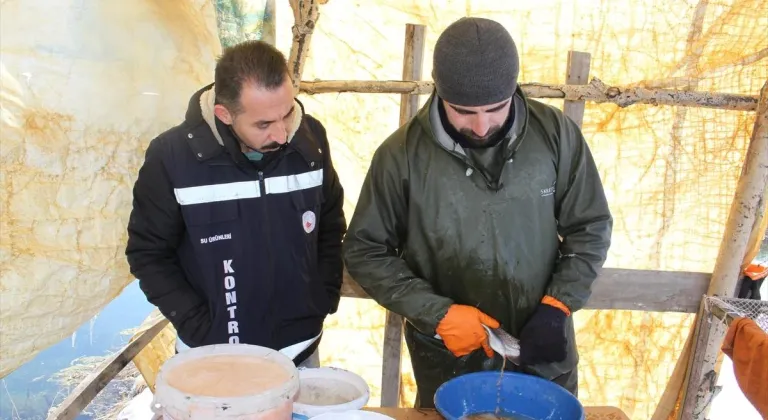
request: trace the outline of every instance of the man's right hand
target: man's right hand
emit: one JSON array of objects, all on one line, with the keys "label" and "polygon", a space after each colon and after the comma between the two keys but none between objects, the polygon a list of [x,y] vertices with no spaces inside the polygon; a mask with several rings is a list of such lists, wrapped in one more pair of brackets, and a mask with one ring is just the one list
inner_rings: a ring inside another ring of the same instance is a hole
[{"label": "man's right hand", "polygon": [[447,349],[453,353],[456,357],[464,356],[482,347],[485,351],[488,357],[493,357],[493,350],[489,347],[487,331],[482,327],[484,325],[493,329],[499,328],[500,323],[475,307],[470,306],[453,304],[438,325],[435,332],[441,337]]}]

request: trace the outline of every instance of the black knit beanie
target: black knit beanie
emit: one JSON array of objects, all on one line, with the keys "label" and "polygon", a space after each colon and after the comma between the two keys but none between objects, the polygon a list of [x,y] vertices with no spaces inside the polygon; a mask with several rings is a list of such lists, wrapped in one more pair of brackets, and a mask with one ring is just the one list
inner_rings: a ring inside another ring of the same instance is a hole
[{"label": "black knit beanie", "polygon": [[437,95],[449,103],[462,106],[482,106],[501,102],[512,97],[516,89],[519,70],[519,61],[516,46],[509,32],[498,22],[488,19],[473,17],[465,17],[449,25],[439,37],[434,50],[432,75],[437,91]]}]

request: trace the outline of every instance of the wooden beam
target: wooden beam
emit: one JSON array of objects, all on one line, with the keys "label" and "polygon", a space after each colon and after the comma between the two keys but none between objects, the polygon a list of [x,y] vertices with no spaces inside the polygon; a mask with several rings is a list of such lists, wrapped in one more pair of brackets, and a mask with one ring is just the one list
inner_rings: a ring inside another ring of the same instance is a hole
[{"label": "wooden beam", "polygon": [[318,0],[289,0],[294,16],[294,24],[292,27],[293,41],[288,62],[289,71],[292,78],[295,92],[298,92],[304,66],[309,50],[311,37],[319,17],[319,9]]},{"label": "wooden beam", "polygon": [[694,419],[705,420],[706,411],[715,395],[716,391],[715,387],[717,380],[717,375],[714,369],[722,340],[727,330],[724,323],[713,319],[712,315],[705,312],[704,307],[703,300],[695,321],[692,350],[687,363],[687,373],[684,383],[682,403],[677,418],[689,420]]},{"label": "wooden beam", "polygon": [[[402,364],[403,317],[395,313],[387,312],[386,316],[383,347],[381,402],[381,407],[398,407],[400,399]],[[425,45],[425,25],[407,24],[405,33],[402,80],[420,80],[422,76],[423,60]],[[399,125],[403,125],[416,115],[419,107],[419,100],[418,95],[402,94],[400,105]]]},{"label": "wooden beam", "polygon": [[[604,268],[592,286],[592,294],[586,306],[587,309],[608,309],[668,312],[695,313],[699,308],[701,298],[706,292],[711,275],[707,273]],[[347,297],[370,299],[363,289],[357,284],[345,270],[341,296]]]},{"label": "wooden beam", "polygon": [[760,100],[751,138],[726,223],[725,232],[718,254],[708,295],[734,297],[748,243],[753,230],[757,228],[763,201],[765,200],[766,184],[768,184],[768,81],[766,81],[761,90]]},{"label": "wooden beam", "polygon": [[[422,79],[425,42],[425,37],[426,27],[423,25],[407,24],[405,32],[404,53],[402,75],[403,80],[410,81],[418,81]],[[417,112],[419,108],[419,96],[411,94],[401,94],[399,121],[399,126],[407,123]]]},{"label": "wooden beam", "polygon": [[[766,196],[766,185],[768,185],[768,79],[762,87],[752,135],[730,210],[711,281],[706,295],[729,297],[735,296],[741,269],[752,231],[759,228],[760,211]],[[704,312],[700,309],[697,319],[698,332],[693,353],[694,360],[690,365],[680,418],[684,420],[694,420],[703,419],[711,402],[710,377],[717,377],[715,368],[726,329],[721,327],[722,323],[701,321],[705,318]]]},{"label": "wooden beam", "polygon": [[[638,86],[609,86],[594,77],[589,84],[581,85],[526,83],[519,84],[526,95],[532,98],[557,98],[569,100],[584,100],[599,103],[611,103],[624,107],[635,104],[668,105],[709,108],[742,111],[755,111],[757,108],[758,96],[699,91],[687,91],[668,89],[650,89]],[[359,93],[417,94],[421,95],[433,93],[434,85],[432,81],[400,81],[328,80],[326,81],[302,81],[300,87],[301,93],[310,94],[351,92]]]},{"label": "wooden beam", "polygon": [[678,272],[649,270],[610,269],[605,268],[593,285],[592,294],[587,304],[588,309],[609,309],[693,313],[698,310],[703,294],[709,282],[710,274],[704,273]]},{"label": "wooden beam", "polygon": [[[567,64],[566,85],[584,85],[588,83],[590,69],[591,55],[585,52],[569,51],[568,55]],[[564,114],[570,118],[581,128],[582,126],[585,108],[585,100],[575,100],[565,99],[563,109]]]},{"label": "wooden beam", "polygon": [[48,416],[48,420],[68,420],[75,419],[108,384],[113,379],[122,371],[143,348],[147,346],[158,333],[168,324],[168,320],[163,318],[142,333],[133,341],[128,344],[120,351],[107,360],[93,373],[80,383],[70,395],[55,409]]},{"label": "wooden beam", "polygon": [[400,398],[402,367],[402,346],[404,322],[403,317],[387,310],[386,314],[382,352],[382,371],[381,394],[380,407],[399,407]]}]

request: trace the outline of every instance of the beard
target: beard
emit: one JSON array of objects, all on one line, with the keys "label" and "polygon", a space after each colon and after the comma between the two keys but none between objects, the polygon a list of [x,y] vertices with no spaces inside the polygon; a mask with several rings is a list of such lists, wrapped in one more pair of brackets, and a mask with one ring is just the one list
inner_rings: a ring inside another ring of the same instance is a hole
[{"label": "beard", "polygon": [[502,125],[496,125],[492,126],[484,136],[479,136],[474,133],[471,129],[467,128],[463,128],[459,130],[459,133],[465,137],[469,141],[474,144],[478,145],[482,145],[486,143],[498,133],[502,129]]}]

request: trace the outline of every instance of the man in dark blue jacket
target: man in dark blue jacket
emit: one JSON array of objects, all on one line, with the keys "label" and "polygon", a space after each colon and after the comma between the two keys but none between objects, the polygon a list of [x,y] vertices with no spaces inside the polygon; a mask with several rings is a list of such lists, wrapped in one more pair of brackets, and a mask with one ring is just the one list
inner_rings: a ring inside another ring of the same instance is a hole
[{"label": "man in dark blue jacket", "polygon": [[317,349],[325,317],[337,310],[342,279],[341,241],[347,227],[343,212],[343,190],[332,164],[326,132],[320,122],[303,112],[303,106],[296,100],[284,55],[270,45],[256,40],[228,48],[216,63],[215,83],[203,88],[191,97],[184,122],[151,141],[134,187],[133,207],[128,226],[127,258],[132,274],[136,276],[145,295],[171,321],[178,333],[177,349],[220,343],[247,343],[282,350],[298,365],[318,365]]}]

